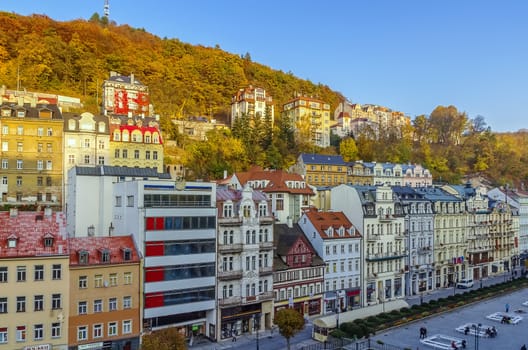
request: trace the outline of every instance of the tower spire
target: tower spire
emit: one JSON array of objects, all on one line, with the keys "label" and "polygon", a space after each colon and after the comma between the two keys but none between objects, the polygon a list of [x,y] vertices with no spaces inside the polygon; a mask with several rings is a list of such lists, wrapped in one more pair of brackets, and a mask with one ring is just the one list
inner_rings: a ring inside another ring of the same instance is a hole
[{"label": "tower spire", "polygon": [[104,3],[104,15],[108,20],[109,14],[109,0],[105,0]]}]

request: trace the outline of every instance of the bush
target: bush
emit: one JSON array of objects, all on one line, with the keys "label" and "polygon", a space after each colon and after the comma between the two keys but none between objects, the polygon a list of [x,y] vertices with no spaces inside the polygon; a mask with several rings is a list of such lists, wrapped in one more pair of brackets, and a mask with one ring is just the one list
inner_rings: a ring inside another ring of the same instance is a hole
[{"label": "bush", "polygon": [[330,334],[332,337],[337,338],[343,338],[347,336],[347,334],[343,331],[340,329],[334,329]]}]

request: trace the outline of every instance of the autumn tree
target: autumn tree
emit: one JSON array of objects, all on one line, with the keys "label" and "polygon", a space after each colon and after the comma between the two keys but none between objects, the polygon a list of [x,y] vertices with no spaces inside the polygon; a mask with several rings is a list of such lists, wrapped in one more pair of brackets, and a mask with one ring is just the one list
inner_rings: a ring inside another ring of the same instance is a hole
[{"label": "autumn tree", "polygon": [[157,331],[155,331],[147,335],[143,336],[143,342],[141,348],[143,350],[187,350],[187,345],[185,337],[183,334],[179,333],[177,329],[173,327],[174,328],[167,328]]},{"label": "autumn tree", "polygon": [[294,309],[286,308],[287,309],[282,309],[275,313],[274,323],[278,326],[279,332],[282,336],[286,338],[287,345],[287,349],[290,350],[290,339],[303,329],[304,329],[305,321],[303,315]]},{"label": "autumn tree", "polygon": [[339,145],[339,152],[340,154],[346,162],[348,162],[352,160],[356,160],[358,156],[358,149],[356,144],[353,138],[349,137],[343,139],[342,140]]}]

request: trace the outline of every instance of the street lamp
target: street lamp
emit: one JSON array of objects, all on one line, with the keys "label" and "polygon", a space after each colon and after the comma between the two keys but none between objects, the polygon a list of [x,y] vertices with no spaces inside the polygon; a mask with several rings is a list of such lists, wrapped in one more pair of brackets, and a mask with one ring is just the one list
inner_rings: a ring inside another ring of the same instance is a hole
[{"label": "street lamp", "polygon": [[336,328],[339,329],[339,318],[340,306],[340,302],[339,298],[338,293],[339,292],[335,291],[335,303],[336,321]]},{"label": "street lamp", "polygon": [[260,320],[260,316],[261,318],[260,312],[259,314],[255,314],[253,317],[254,325],[254,329],[256,332],[256,349],[259,350],[259,338]]},{"label": "street lamp", "polygon": [[473,324],[472,327],[475,331],[474,335],[475,339],[475,345],[474,349],[477,350],[479,349],[479,337],[480,331],[482,324],[480,323],[477,324],[479,325]]}]

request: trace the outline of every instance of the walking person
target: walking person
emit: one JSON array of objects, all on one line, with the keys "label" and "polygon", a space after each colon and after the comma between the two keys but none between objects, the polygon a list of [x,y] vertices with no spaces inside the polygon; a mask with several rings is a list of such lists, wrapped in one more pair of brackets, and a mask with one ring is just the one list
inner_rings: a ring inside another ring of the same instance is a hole
[{"label": "walking person", "polygon": [[505,310],[507,314],[509,311],[510,306],[507,302],[505,305]]}]

